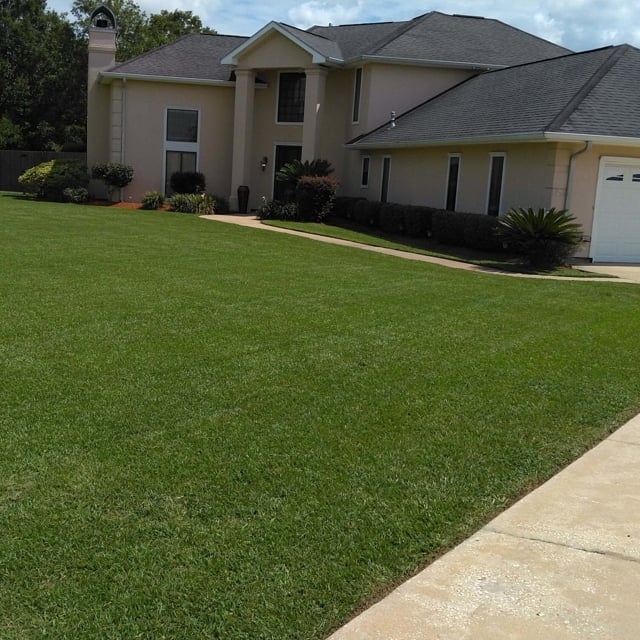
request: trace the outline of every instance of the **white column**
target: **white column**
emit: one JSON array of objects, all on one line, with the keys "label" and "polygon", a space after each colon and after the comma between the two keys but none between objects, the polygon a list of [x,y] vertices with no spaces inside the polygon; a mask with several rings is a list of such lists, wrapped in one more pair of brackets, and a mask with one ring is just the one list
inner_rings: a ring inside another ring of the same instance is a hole
[{"label": "white column", "polygon": [[229,198],[231,211],[235,211],[238,207],[237,188],[241,185],[249,185],[251,173],[251,157],[253,138],[253,120],[255,89],[255,71],[251,69],[235,69],[236,80],[234,112],[234,124],[231,193]]},{"label": "white column", "polygon": [[311,160],[319,157],[319,151],[325,107],[325,94],[327,70],[323,68],[318,67],[306,70],[305,101],[303,131],[302,161]]}]

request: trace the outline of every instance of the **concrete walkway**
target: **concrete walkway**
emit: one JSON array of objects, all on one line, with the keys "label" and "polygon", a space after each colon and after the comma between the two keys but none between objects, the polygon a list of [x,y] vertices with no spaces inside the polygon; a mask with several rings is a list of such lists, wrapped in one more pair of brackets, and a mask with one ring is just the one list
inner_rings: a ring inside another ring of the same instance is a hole
[{"label": "concrete walkway", "polygon": [[476,533],[331,636],[330,640],[634,640],[640,639],[640,415],[553,478],[513,506]]},{"label": "concrete walkway", "polygon": [[[260,220],[253,214],[215,214],[202,216],[202,218],[275,232],[293,235],[326,243],[354,248],[393,256],[415,261],[429,263],[452,268],[501,276],[537,279],[541,278],[565,281],[585,281],[625,283],[640,283],[640,267],[618,267],[608,266],[606,272],[591,265],[579,269],[604,274],[611,277],[585,277],[543,276],[539,275],[511,273],[458,261],[399,250],[373,246],[346,240],[262,224]],[[615,271],[622,268],[624,271]]]}]

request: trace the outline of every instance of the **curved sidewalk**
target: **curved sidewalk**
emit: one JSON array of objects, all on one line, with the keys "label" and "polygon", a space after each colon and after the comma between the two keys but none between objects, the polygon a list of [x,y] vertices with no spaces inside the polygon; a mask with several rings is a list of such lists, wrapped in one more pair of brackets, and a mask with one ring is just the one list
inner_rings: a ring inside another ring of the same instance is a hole
[{"label": "curved sidewalk", "polygon": [[[262,224],[260,220],[252,214],[214,214],[201,216],[203,219],[214,220],[269,231],[293,235],[326,243],[354,248],[393,256],[420,262],[424,262],[457,269],[502,276],[535,279],[541,278],[564,281],[633,283],[640,283],[640,270],[636,274],[636,278],[630,277],[632,267],[620,277],[611,267],[608,272],[604,272],[608,277],[578,277],[552,276],[512,273],[468,263],[394,249],[379,247],[342,239]],[[586,270],[602,273],[599,269],[590,267]]]},{"label": "curved sidewalk", "polygon": [[332,635],[329,640],[635,640],[640,637],[640,439],[640,416],[636,416],[619,430],[459,545]]}]

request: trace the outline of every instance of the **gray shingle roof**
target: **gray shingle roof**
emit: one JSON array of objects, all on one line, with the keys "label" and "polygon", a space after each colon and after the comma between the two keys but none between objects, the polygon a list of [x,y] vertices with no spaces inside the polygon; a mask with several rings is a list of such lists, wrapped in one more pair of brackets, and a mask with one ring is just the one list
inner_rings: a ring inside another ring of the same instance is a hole
[{"label": "gray shingle roof", "polygon": [[508,66],[558,56],[569,52],[569,50],[496,20],[467,16],[449,15],[434,11],[405,22],[339,26],[333,27],[311,27],[311,32],[333,39],[339,44],[346,61],[364,56],[373,56],[387,58],[443,61],[482,66]]},{"label": "gray shingle roof", "polygon": [[236,36],[201,34],[191,34],[182,37],[171,43],[158,48],[116,66],[110,72],[163,77],[186,78],[205,80],[230,80],[231,70],[229,66],[220,64],[220,60],[229,52],[246,41],[247,37]]},{"label": "gray shingle roof", "polygon": [[491,72],[475,76],[399,117],[395,127],[383,126],[354,140],[350,144],[368,146],[435,144],[446,141],[467,141],[510,136],[539,135],[552,132],[573,134],[640,137],[640,51],[628,45],[623,45],[574,54]]},{"label": "gray shingle roof", "polygon": [[338,43],[330,38],[307,31],[299,29],[283,23],[278,23],[280,27],[305,44],[324,56],[331,59],[343,61],[344,59],[343,54]]}]

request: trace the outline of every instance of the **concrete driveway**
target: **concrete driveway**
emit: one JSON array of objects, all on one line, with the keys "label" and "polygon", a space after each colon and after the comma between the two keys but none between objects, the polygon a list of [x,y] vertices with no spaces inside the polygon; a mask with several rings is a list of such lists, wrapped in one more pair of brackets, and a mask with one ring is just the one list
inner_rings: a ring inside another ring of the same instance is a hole
[{"label": "concrete driveway", "polygon": [[596,273],[608,275],[636,282],[640,282],[640,265],[626,265],[604,264],[593,264],[591,265],[582,265],[575,267],[581,270]]}]

